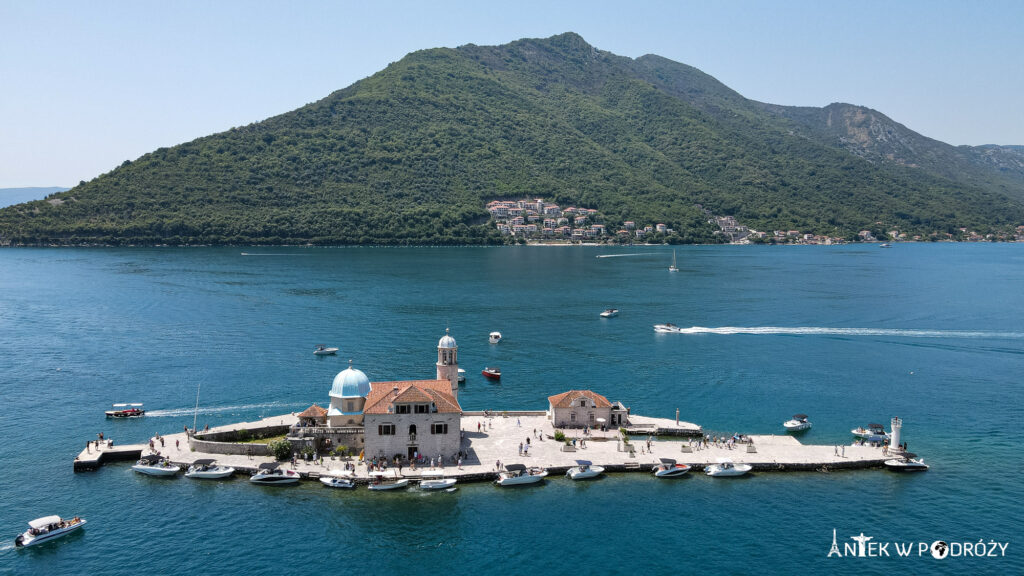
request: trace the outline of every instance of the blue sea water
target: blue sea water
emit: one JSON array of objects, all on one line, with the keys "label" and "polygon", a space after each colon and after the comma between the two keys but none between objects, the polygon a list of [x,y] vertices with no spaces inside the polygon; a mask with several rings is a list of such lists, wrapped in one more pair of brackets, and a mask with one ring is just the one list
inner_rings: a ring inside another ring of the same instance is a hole
[{"label": "blue sea water", "polygon": [[[901,244],[887,251],[872,245],[832,247],[677,247],[680,273],[667,272],[672,249],[656,247],[375,248],[13,249],[0,251],[0,464],[0,574],[267,574],[333,571],[367,574],[558,574],[793,573],[1024,573],[1020,431],[1024,421],[1024,245]],[[338,492],[308,484],[292,489],[259,488],[239,479],[223,482],[168,481],[135,475],[123,464],[110,464],[95,473],[72,474],[71,460],[98,431],[125,444],[191,426],[197,387],[202,391],[198,426],[224,424],[326,404],[332,378],[350,359],[374,381],[433,377],[437,341],[449,326],[470,379],[459,393],[464,409],[545,409],[548,395],[588,387],[645,415],[688,419],[718,433],[778,433],[792,412],[807,412],[815,426],[803,440],[823,444],[849,443],[851,427],[902,416],[905,441],[933,467],[928,473],[904,476],[878,470],[825,473],[761,473],[731,482],[695,476],[671,483],[623,473],[585,484],[553,479],[537,489],[499,490],[487,484],[465,485],[453,494]],[[840,548],[862,533],[879,542],[1010,542],[1002,558],[898,556],[890,543],[887,557],[828,557],[835,529]],[[45,514],[82,515],[90,524],[75,536],[36,549],[15,550],[12,541],[28,520]],[[116,401],[143,401],[151,412],[141,420],[107,422],[102,411]],[[651,325],[664,322],[695,328],[686,334],[655,334]],[[485,381],[478,370],[496,363],[504,370],[500,385]],[[318,342],[341,347],[337,357],[315,358],[310,352]],[[492,329],[506,337],[498,347],[486,343]],[[622,310],[616,319],[597,317],[608,306]]]}]

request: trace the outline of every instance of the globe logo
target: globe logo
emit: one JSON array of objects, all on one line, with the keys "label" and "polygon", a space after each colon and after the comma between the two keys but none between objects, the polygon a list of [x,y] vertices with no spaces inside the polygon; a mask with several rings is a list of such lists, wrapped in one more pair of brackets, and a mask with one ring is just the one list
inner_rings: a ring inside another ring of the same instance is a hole
[{"label": "globe logo", "polygon": [[947,543],[943,541],[934,541],[931,546],[931,553],[934,558],[939,559],[943,559],[947,557],[949,553],[949,548]]}]

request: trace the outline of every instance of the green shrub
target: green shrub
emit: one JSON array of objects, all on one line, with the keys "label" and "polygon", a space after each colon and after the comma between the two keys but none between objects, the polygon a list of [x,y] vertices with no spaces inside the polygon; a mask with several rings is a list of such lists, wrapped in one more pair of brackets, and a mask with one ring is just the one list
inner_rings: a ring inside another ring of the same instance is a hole
[{"label": "green shrub", "polygon": [[251,439],[253,437],[247,429],[241,429],[236,432],[236,440],[239,442],[245,442]]},{"label": "green shrub", "polygon": [[268,448],[277,460],[281,461],[289,459],[292,455],[292,447],[290,442],[285,438],[279,438],[268,443]]},{"label": "green shrub", "polygon": [[563,432],[559,430],[556,430],[554,434],[554,439],[557,441],[561,442],[566,440],[566,438]]}]

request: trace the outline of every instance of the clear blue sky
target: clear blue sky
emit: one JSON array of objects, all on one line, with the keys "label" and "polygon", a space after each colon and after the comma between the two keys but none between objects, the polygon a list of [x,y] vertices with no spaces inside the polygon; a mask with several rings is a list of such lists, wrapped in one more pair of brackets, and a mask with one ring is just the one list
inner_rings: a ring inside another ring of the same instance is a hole
[{"label": "clear blue sky", "polygon": [[927,136],[953,144],[1024,144],[1024,114],[1019,107],[1024,90],[1024,1],[803,1],[631,2],[619,1],[413,2],[105,1],[97,2],[0,0],[0,187],[70,185],[94,177],[147,152],[289,111],[370,75],[414,50],[471,43],[489,45],[574,31],[599,49],[634,58],[651,52],[699,68],[749,98],[778,104],[820,106],[839,101],[871,107]]}]

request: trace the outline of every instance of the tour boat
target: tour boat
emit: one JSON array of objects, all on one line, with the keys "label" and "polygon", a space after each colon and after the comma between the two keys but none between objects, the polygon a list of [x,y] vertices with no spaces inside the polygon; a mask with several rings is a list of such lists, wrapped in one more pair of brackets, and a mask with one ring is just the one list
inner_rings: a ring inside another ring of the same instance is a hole
[{"label": "tour boat", "polygon": [[798,432],[810,429],[813,425],[806,419],[808,418],[806,414],[795,414],[792,419],[785,422],[783,424],[787,432]]},{"label": "tour boat", "polygon": [[489,334],[489,342],[492,344],[496,344],[500,342],[502,338],[501,332],[494,331]]},{"label": "tour boat", "polygon": [[705,468],[705,474],[714,477],[724,477],[741,476],[752,470],[752,466],[747,464],[734,464],[730,458],[717,458],[717,464],[710,465]]},{"label": "tour boat", "polygon": [[607,309],[600,314],[601,317],[608,318],[614,317],[618,315],[619,311],[618,309],[611,308]]},{"label": "tour boat", "polygon": [[301,477],[297,471],[280,468],[280,463],[276,462],[260,463],[256,473],[250,477],[250,482],[262,485],[288,485],[298,483]]},{"label": "tour boat", "polygon": [[445,490],[453,488],[457,481],[455,478],[445,478],[443,470],[422,471],[419,487],[422,490]]},{"label": "tour boat", "polygon": [[458,370],[458,382],[460,383],[464,383],[466,379],[466,372],[464,369],[460,368]]},{"label": "tour boat", "polygon": [[522,464],[509,464],[505,466],[505,471],[500,472],[498,477],[494,482],[500,486],[508,486],[532,484],[539,482],[548,475],[548,471],[542,468],[535,467],[529,468]]},{"label": "tour boat", "polygon": [[652,468],[652,472],[656,477],[663,478],[670,478],[683,476],[691,469],[690,465],[678,463],[673,459],[665,458],[660,458],[661,464],[657,465]]},{"label": "tour boat", "polygon": [[339,349],[335,347],[327,347],[320,343],[314,351],[314,354],[322,356],[325,355],[334,355]]},{"label": "tour boat", "polygon": [[676,272],[679,270],[678,269],[676,265],[676,252],[677,251],[673,250],[673,256],[672,263],[669,268],[668,270],[671,272]]},{"label": "tour boat", "polygon": [[888,470],[899,472],[914,472],[927,471],[930,467],[922,461],[924,460],[916,457],[918,455],[911,453],[904,453],[902,457],[886,460],[884,464]]},{"label": "tour boat", "polygon": [[25,547],[39,544],[56,539],[84,527],[86,520],[77,516],[70,520],[65,520],[56,515],[52,515],[36,519],[29,522],[29,529],[15,538],[15,547]]},{"label": "tour boat", "polygon": [[326,486],[331,488],[350,489],[354,489],[356,485],[352,472],[341,470],[331,470],[324,476],[320,477],[320,482]]},{"label": "tour boat", "polygon": [[105,411],[106,418],[135,418],[142,417],[145,413],[142,403],[117,403],[112,405],[112,410]]},{"label": "tour boat", "polygon": [[501,378],[501,371],[499,367],[487,367],[482,370],[482,374],[486,377],[491,379],[498,380]]},{"label": "tour boat", "polygon": [[862,438],[869,439],[873,439],[877,437],[881,439],[889,438],[890,434],[885,431],[883,424],[871,423],[864,427],[860,427],[851,430],[852,435]]},{"label": "tour boat", "polygon": [[604,472],[604,467],[593,465],[590,461],[582,460],[576,460],[577,466],[571,468],[566,472],[566,476],[573,480],[581,480],[595,478]]},{"label": "tour boat", "polygon": [[[406,488],[410,481],[406,478],[400,478],[396,470],[390,470],[388,471],[375,471],[370,473],[371,482],[369,486],[370,490],[380,491],[391,490]],[[386,479],[391,481],[385,482]]]},{"label": "tour boat", "polygon": [[236,470],[232,467],[215,464],[215,459],[200,459],[193,462],[188,468],[185,474],[185,477],[201,479],[221,479],[229,477],[233,475]]},{"label": "tour boat", "polygon": [[138,473],[154,476],[174,476],[181,470],[178,466],[171,463],[165,458],[158,454],[153,454],[141,457],[135,465],[130,468]]},{"label": "tour boat", "polygon": [[654,325],[654,331],[661,333],[682,333],[682,328],[673,324],[669,323],[659,324]]}]

